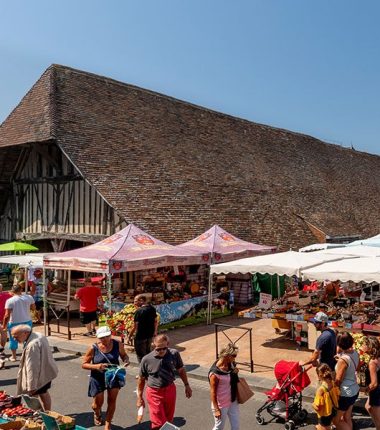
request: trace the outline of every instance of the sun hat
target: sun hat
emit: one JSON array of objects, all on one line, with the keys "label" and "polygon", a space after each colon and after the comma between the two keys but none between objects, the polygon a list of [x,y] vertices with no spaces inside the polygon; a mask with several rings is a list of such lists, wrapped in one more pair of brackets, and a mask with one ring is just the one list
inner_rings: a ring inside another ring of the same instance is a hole
[{"label": "sun hat", "polygon": [[327,323],[328,321],[328,316],[323,312],[318,312],[312,320],[314,322],[323,322]]},{"label": "sun hat", "polygon": [[101,326],[103,327],[99,327],[96,331],[96,336],[97,338],[101,338],[109,336],[112,334],[110,328],[107,326]]}]

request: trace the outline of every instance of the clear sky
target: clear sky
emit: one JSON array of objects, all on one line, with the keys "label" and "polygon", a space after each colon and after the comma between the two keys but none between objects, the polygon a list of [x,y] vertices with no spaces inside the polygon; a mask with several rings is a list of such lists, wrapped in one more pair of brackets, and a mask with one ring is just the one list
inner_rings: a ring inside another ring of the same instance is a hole
[{"label": "clear sky", "polygon": [[380,1],[374,0],[167,0],[0,0],[0,121],[1,123],[48,66],[57,63],[106,76],[249,120],[308,134],[329,142],[380,155]]}]

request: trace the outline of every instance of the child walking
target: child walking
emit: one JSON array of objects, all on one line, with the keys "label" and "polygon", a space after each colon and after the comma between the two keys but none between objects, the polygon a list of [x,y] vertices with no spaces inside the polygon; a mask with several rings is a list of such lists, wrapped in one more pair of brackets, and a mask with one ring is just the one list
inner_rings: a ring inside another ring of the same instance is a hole
[{"label": "child walking", "polygon": [[323,364],[318,367],[317,372],[320,384],[319,388],[317,389],[313,404],[313,408],[316,412],[318,416],[318,425],[316,426],[317,430],[331,430],[331,425],[337,409],[340,392],[339,388],[335,386],[332,371],[327,364]]}]

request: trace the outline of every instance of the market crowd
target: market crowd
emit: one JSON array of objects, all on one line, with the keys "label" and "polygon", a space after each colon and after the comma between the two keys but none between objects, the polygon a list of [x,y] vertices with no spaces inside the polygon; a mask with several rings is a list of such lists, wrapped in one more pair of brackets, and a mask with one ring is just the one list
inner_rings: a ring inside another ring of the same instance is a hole
[{"label": "market crowd", "polygon": [[[137,295],[133,301],[137,309],[134,315],[134,322],[128,338],[133,342],[140,367],[137,382],[138,421],[142,420],[144,408],[148,404],[151,430],[158,430],[167,422],[173,422],[177,393],[175,381],[177,374],[184,385],[184,395],[191,399],[192,391],[181,355],[176,349],[170,347],[170,339],[166,334],[158,334],[158,316],[154,307],[147,302],[144,295]],[[360,389],[357,378],[363,364],[354,346],[354,339],[348,331],[337,333],[328,326],[328,315],[318,311],[314,319],[315,328],[321,332],[317,340],[316,347],[309,360],[299,363],[303,366],[316,366],[319,381],[313,405],[319,419],[318,430],[331,429],[333,425],[339,430],[353,430],[352,410]],[[45,410],[50,410],[52,401],[49,392],[52,382],[58,376],[58,370],[46,337],[33,331],[31,314],[42,294],[40,289],[34,288],[33,294],[24,294],[20,285],[14,285],[10,294],[0,290],[0,352],[1,356],[0,367],[4,366],[4,346],[9,336],[10,360],[16,362],[19,343],[23,345],[17,380],[17,393],[38,396]],[[109,326],[95,327],[96,310],[99,305],[99,290],[87,285],[75,294],[81,304],[81,321],[86,327],[88,335],[96,338],[83,357],[82,368],[90,371],[88,395],[92,400],[93,419],[96,426],[104,426],[105,430],[110,430],[120,389],[125,385],[126,367],[130,362],[123,343],[113,338]],[[228,344],[220,351],[218,360],[211,364],[209,372],[210,396],[210,410],[214,419],[213,430],[223,430],[228,420],[232,430],[240,430],[239,409],[241,379],[236,362],[238,350],[234,344]],[[369,358],[364,371],[366,388],[368,395],[366,406],[377,430],[380,430],[380,343],[376,337],[365,337],[360,351]],[[101,410],[105,402],[107,406],[104,417]]]}]

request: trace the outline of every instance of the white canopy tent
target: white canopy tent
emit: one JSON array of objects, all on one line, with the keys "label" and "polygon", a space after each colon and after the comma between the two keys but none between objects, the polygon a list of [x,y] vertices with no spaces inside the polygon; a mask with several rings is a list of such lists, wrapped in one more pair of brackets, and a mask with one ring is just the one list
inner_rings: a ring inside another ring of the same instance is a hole
[{"label": "white canopy tent", "polygon": [[24,268],[32,266],[41,267],[43,266],[43,254],[37,253],[32,254],[18,255],[8,255],[0,256],[0,264],[15,265]]},{"label": "white canopy tent", "polygon": [[321,251],[316,252],[315,254],[320,255],[332,255],[341,256],[343,259],[357,257],[380,257],[380,247],[375,247],[360,245],[354,246],[342,248],[328,249]]},{"label": "white canopy tent", "polygon": [[211,265],[210,274],[245,273],[262,273],[262,274],[296,276],[300,277],[303,270],[330,261],[342,260],[342,256],[323,254],[317,252],[313,253],[303,253],[292,251],[285,252],[242,259],[226,263]]},{"label": "white canopy tent", "polygon": [[363,257],[359,258],[345,259],[340,261],[328,262],[315,267],[305,268],[302,272],[303,279],[322,281],[327,279],[333,281],[339,280],[343,282],[351,281],[356,282],[363,282],[368,283],[375,282],[380,283],[380,257]]},{"label": "white canopy tent", "polygon": [[377,235],[366,239],[363,239],[357,240],[346,245],[349,247],[361,245],[376,247],[380,247],[380,234]]},{"label": "white canopy tent", "polygon": [[325,243],[316,243],[309,245],[299,249],[299,252],[312,252],[316,251],[329,249],[334,248],[341,248],[346,246],[345,244]]}]

